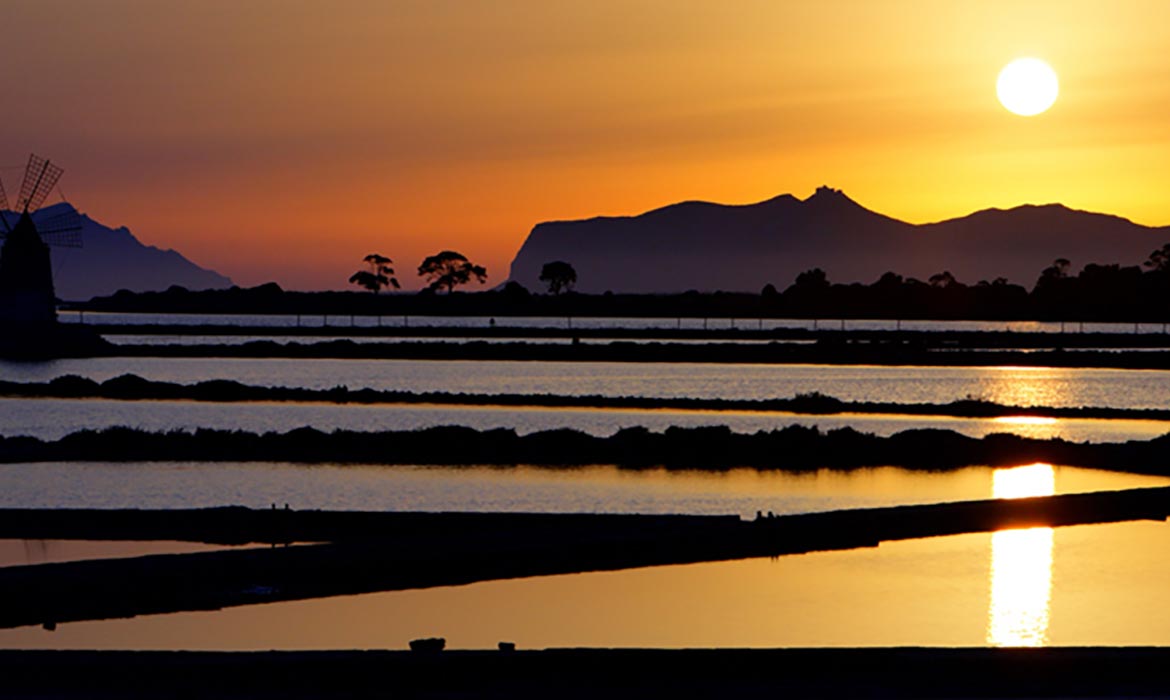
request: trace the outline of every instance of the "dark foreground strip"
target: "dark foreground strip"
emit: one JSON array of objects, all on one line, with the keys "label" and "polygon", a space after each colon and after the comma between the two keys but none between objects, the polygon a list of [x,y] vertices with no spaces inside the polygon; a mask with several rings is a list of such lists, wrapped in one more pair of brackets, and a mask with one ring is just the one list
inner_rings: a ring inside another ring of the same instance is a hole
[{"label": "dark foreground strip", "polygon": [[68,622],[383,591],[465,584],[478,581],[726,560],[875,546],[885,541],[997,530],[1016,527],[1055,526],[1141,520],[1165,520],[1170,512],[1170,487],[1007,500],[991,500],[827,512],[743,521],[736,517],[485,514],[310,513],[229,510],[185,511],[173,516],[157,511],[5,511],[0,516],[4,536],[82,536],[88,518],[95,531],[142,539],[183,536],[174,524],[187,519],[187,537],[195,537],[200,524],[213,537],[232,522],[254,541],[263,541],[277,531],[290,541],[330,540],[325,544],[19,566],[0,569],[0,600],[15,603],[0,607],[0,627]]},{"label": "dark foreground strip", "polygon": [[79,431],[52,442],[33,437],[0,437],[0,463],[61,461],[70,462],[103,461],[253,461],[311,463],[474,465],[539,465],[558,468],[609,463],[629,468],[659,467],[716,471],[736,467],[798,471],[825,468],[847,469],[874,466],[899,466],[915,469],[943,470],[973,465],[1015,465],[1039,462],[1161,475],[1170,474],[1170,434],[1151,440],[1120,443],[1073,443],[1058,439],[1032,439],[1003,433],[974,438],[944,430],[907,430],[885,438],[847,428],[823,432],[814,427],[793,426],[751,434],[735,433],[726,427],[670,428],[661,433],[632,427],[603,438],[567,428],[519,435],[512,429],[481,430],[448,426],[409,431],[364,432],[339,430],[328,433],[305,427],[278,434],[200,429],[194,431],[150,432],[127,428]]},{"label": "dark foreground strip", "polygon": [[754,698],[758,697],[837,698],[1107,698],[1166,697],[1170,692],[1170,648],[939,649],[894,649],[626,650],[585,649],[503,652],[450,651],[433,654],[390,651],[264,652],[247,653],[190,652],[0,651],[0,690],[6,698],[119,697],[312,698],[387,697],[440,698]]}]

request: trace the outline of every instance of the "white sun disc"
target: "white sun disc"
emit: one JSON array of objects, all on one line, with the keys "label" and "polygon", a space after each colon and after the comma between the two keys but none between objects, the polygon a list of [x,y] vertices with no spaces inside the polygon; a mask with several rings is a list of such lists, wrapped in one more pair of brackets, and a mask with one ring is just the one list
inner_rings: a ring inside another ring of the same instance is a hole
[{"label": "white sun disc", "polygon": [[1006,109],[1020,116],[1033,116],[1048,110],[1056,100],[1059,90],[1059,83],[1055,71],[1046,63],[1040,59],[1028,57],[1014,60],[1002,69],[997,80],[997,94],[1000,101]]}]

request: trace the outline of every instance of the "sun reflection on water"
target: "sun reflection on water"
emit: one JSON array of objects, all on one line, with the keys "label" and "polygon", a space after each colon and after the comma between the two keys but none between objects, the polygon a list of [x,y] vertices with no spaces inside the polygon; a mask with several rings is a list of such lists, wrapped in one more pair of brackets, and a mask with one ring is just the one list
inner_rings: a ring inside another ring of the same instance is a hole
[{"label": "sun reflection on water", "polygon": [[1021,415],[1023,416],[1006,416],[994,418],[992,422],[1010,425],[1026,425],[1044,426],[1057,424],[1058,420],[1052,417]]},{"label": "sun reflection on water", "polygon": [[987,400],[1004,405],[1025,407],[1030,406],[1049,406],[1058,404],[1067,393],[1067,379],[1063,370],[1044,368],[1004,366],[989,369],[986,375],[982,393]]},{"label": "sun reflection on water", "polygon": [[[1048,643],[1048,636],[1054,533],[1052,528],[1031,528],[996,532],[992,536],[991,586],[987,635],[989,645],[1014,647],[1043,646]],[[1035,464],[1023,467],[996,470],[993,474],[993,497],[998,498],[1019,498],[1055,494],[1055,473],[1051,464]]]}]

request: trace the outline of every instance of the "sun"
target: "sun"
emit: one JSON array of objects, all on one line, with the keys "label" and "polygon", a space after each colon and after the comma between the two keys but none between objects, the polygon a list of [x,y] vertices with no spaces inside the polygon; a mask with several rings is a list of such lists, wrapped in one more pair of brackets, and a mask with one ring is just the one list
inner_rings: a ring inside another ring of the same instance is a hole
[{"label": "sun", "polygon": [[1042,113],[1051,107],[1056,100],[1059,90],[1058,78],[1054,70],[1045,62],[1036,58],[1027,57],[1014,60],[1005,66],[999,74],[997,82],[997,94],[1000,101],[1007,110],[1021,116],[1032,116]]}]

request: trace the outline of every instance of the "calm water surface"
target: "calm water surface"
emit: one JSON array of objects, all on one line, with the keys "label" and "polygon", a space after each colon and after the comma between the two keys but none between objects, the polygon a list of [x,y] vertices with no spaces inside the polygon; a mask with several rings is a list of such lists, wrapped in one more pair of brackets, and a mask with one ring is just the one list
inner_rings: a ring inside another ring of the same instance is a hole
[{"label": "calm water surface", "polygon": [[718,563],[500,581],[413,591],[381,593],[109,621],[61,624],[53,633],[33,626],[0,631],[0,647],[42,648],[239,649],[405,648],[410,639],[443,635],[451,648],[491,648],[504,639],[527,649],[557,646],[644,647],[1170,645],[1170,606],[1165,606],[1165,592],[1170,585],[1170,558],[1150,555],[1170,549],[1170,524],[1138,522],[957,536],[882,544],[879,548]]},{"label": "calm water surface", "polygon": [[[182,649],[404,648],[411,638],[440,635],[454,648],[488,648],[505,639],[527,649],[554,646],[611,646],[640,647],[1165,645],[1170,643],[1170,607],[1163,604],[1170,574],[1170,528],[1164,521],[1059,528],[1040,528],[887,543],[878,548],[719,563],[534,578],[167,615],[60,625],[53,633],[36,627],[0,630],[0,647]],[[732,512],[761,502],[797,510],[976,497],[1007,497],[1160,484],[1168,480],[1037,464],[1010,469],[969,469],[950,474],[925,474],[886,469],[840,474],[821,472],[801,477],[737,471],[719,475],[654,471],[628,473],[602,467],[554,474],[537,470],[424,470],[340,468],[323,482],[351,482],[351,507],[380,492],[386,506],[413,489],[409,507],[506,510],[522,494],[561,493],[559,508],[583,511],[593,489],[600,503],[653,513],[648,503],[668,504],[666,512]],[[66,505],[114,486],[92,478],[94,469],[105,469],[105,480],[121,478],[126,498],[151,506],[148,492],[166,471],[191,469],[186,486],[214,482],[241,467],[208,473],[206,465],[90,465],[79,473],[67,465],[38,465],[58,474],[58,483],[43,483],[52,492],[20,496]],[[251,489],[265,478],[292,484],[314,470],[268,465],[269,474],[249,480]],[[449,488],[417,489],[420,482],[451,480],[457,472],[459,482],[473,485],[452,501]],[[169,485],[185,506],[190,498],[181,479]],[[72,495],[56,488],[87,482]],[[378,481],[382,477],[404,475],[416,481]],[[530,499],[520,509],[539,510]]]},{"label": "calm water surface", "polygon": [[189,542],[169,541],[126,541],[12,540],[0,539],[0,566],[15,566],[97,559],[125,558],[157,554],[179,554],[223,550],[225,546]]},{"label": "calm water surface", "polygon": [[[184,508],[239,505],[265,509],[275,502],[299,509],[347,509],[368,510],[738,514],[749,518],[759,510],[789,513],[990,498],[994,469],[975,467],[944,473],[910,471],[891,467],[845,471],[818,470],[799,474],[738,469],[721,472],[620,469],[609,465],[555,470],[536,467],[456,467],[341,465],[300,465],[277,463],[82,463],[0,464],[0,507]],[[1058,493],[1170,485],[1167,478],[1057,466],[1053,489]]]},{"label": "calm water surface", "polygon": [[757,399],[791,397],[800,393],[820,392],[845,400],[915,403],[943,403],[971,396],[1005,404],[1025,406],[1103,406],[1133,408],[1164,408],[1170,392],[1170,372],[1153,370],[992,367],[909,367],[652,363],[593,363],[470,361],[147,358],[93,358],[34,363],[0,361],[0,379],[43,382],[69,373],[101,381],[130,372],[149,379],[188,383],[218,378],[265,386],[290,386],[326,389],[340,385],[392,390],[498,393]]},{"label": "calm water surface", "polygon": [[[141,618],[0,631],[2,647],[235,649],[404,647],[410,638],[441,635],[455,648],[492,647],[502,639],[524,646],[794,646],[1170,644],[1170,557],[1170,529],[1166,523],[1142,522],[1057,529],[1037,529],[890,543],[879,548],[779,558],[528,579]],[[939,475],[888,468],[798,475],[741,470],[719,473],[620,470],[606,465],[578,469],[397,467],[252,463],[105,463],[0,465],[0,507],[191,507],[240,504],[264,509],[275,502],[298,508],[566,512],[708,513],[807,512],[844,508],[1166,485],[1169,479],[1042,465],[1006,470],[971,468]],[[526,393],[765,398],[815,391],[853,400],[945,402],[969,395],[1019,405],[1163,407],[1170,392],[1170,373],[1107,370],[484,362],[108,359],[0,364],[0,378],[33,381],[74,373],[101,380],[126,373],[186,383],[220,377],[261,385]],[[12,400],[0,402],[0,432],[51,435],[53,430],[127,423],[155,429],[196,425],[278,430],[301,425],[378,429],[447,423],[495,425],[531,430],[567,425],[606,434],[626,424],[730,424],[747,431],[798,420],[777,414],[342,406],[285,404]],[[1063,421],[1001,428],[1072,431],[1064,435],[1151,436],[1164,424],[1135,421]],[[891,433],[902,417],[815,417],[823,428],[833,421]],[[116,550],[72,549],[76,542],[45,556],[120,556]],[[948,428],[988,431],[987,422],[946,420]],[[8,543],[12,556],[40,556],[32,543]],[[925,424],[916,417],[896,429]]]}]

